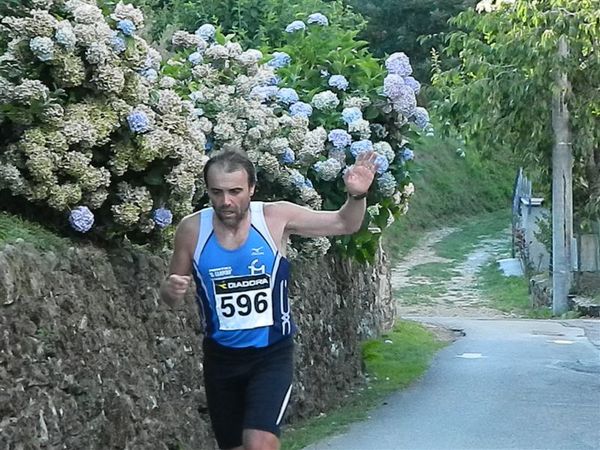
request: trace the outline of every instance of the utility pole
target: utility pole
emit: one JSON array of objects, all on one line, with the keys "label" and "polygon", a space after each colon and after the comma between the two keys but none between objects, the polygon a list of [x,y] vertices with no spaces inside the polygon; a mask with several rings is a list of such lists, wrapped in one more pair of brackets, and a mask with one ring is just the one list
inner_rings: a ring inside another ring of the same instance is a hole
[{"label": "utility pole", "polygon": [[[552,230],[553,268],[552,272],[553,302],[553,313],[558,315],[568,311],[568,295],[571,283],[571,243],[573,231],[572,218],[572,171],[573,161],[571,145],[571,136],[567,100],[571,87],[565,71],[559,70],[556,74],[552,105],[552,122],[554,133],[554,143],[552,157]],[[559,64],[565,64],[569,51],[565,36],[560,36],[558,43],[558,58]]]}]

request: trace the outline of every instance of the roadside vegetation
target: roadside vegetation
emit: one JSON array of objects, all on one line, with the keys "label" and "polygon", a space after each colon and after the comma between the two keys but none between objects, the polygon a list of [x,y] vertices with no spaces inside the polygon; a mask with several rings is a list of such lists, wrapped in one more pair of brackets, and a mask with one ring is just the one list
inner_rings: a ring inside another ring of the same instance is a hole
[{"label": "roadside vegetation", "polygon": [[324,413],[320,416],[287,428],[283,433],[282,450],[299,450],[310,444],[326,437],[341,433],[352,423],[367,418],[370,410],[380,404],[386,396],[409,385],[421,376],[427,369],[432,358],[447,342],[439,340],[429,331],[416,323],[405,321],[399,321],[391,332],[387,333],[376,339],[363,343],[362,351],[366,369],[367,382],[365,387],[349,398],[346,404],[337,410]]}]

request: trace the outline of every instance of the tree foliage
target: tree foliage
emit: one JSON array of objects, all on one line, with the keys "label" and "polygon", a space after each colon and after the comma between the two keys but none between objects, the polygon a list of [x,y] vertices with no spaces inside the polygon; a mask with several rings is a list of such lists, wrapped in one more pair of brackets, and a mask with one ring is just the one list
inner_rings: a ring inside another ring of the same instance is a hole
[{"label": "tree foliage", "polygon": [[[439,116],[447,119],[447,124],[456,129],[473,145],[487,152],[515,152],[538,178],[549,187],[553,139],[551,104],[557,70],[566,73],[572,85],[569,102],[574,160],[573,187],[575,215],[582,220],[598,217],[600,210],[600,46],[600,11],[597,0],[542,0],[533,2],[518,0],[514,3],[500,2],[499,7],[490,1],[479,4],[489,10],[480,14],[473,10],[461,14],[451,21],[459,30],[447,35],[443,58],[456,58],[460,63],[447,71],[440,68],[442,61],[437,60],[438,68],[433,77],[433,84],[438,89],[439,99],[435,107]],[[557,57],[557,42],[562,35],[567,39],[570,51],[569,56],[563,59]]]},{"label": "tree foliage", "polygon": [[[256,48],[266,46],[277,47],[283,45],[285,38],[284,30],[287,24],[300,17],[312,13],[318,12],[327,16],[330,20],[346,29],[363,29],[366,21],[339,0],[330,1],[318,0],[299,0],[291,3],[283,0],[225,0],[215,1],[193,0],[131,0],[130,2],[144,10],[148,25],[147,33],[152,40],[159,41],[163,38],[168,38],[169,30],[176,29],[193,31],[205,23],[219,24],[224,34],[235,34],[240,45]],[[101,0],[108,6],[118,2],[114,0]]]},{"label": "tree foliage", "polygon": [[[442,43],[440,34],[450,29],[448,22],[450,18],[475,5],[475,0],[384,0],[380,1],[348,0],[347,3],[351,5],[369,21],[366,29],[359,37],[369,42],[371,51],[377,56],[393,53],[397,49],[401,49],[411,57],[417,78],[421,80],[428,80],[430,71],[430,49],[441,47]],[[427,35],[432,36],[425,44],[418,37]]]}]

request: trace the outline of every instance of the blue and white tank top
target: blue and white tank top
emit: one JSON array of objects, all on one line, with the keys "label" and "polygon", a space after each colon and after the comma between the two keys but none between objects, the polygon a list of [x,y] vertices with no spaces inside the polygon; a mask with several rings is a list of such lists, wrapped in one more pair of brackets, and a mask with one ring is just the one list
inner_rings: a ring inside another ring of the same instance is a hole
[{"label": "blue and white tank top", "polygon": [[268,229],[264,216],[262,202],[250,202],[251,225],[246,242],[236,250],[225,249],[219,243],[213,229],[213,208],[201,209],[199,236],[193,259],[193,274],[197,287],[196,298],[204,323],[205,335],[223,346],[238,348],[253,347],[266,347],[292,335],[296,328],[291,316],[288,298],[289,270],[289,262],[280,254]]}]

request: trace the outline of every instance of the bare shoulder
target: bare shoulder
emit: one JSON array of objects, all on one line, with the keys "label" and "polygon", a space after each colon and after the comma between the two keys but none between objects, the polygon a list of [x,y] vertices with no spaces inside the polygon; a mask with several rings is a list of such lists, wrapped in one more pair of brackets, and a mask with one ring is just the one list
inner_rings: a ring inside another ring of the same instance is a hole
[{"label": "bare shoulder", "polygon": [[300,210],[307,210],[308,208],[286,201],[278,201],[274,202],[266,202],[264,205],[264,213],[268,221],[286,222],[295,214]]},{"label": "bare shoulder", "polygon": [[176,231],[176,240],[183,241],[189,244],[196,241],[199,230],[200,222],[200,213],[199,211],[184,217],[178,225]]}]

